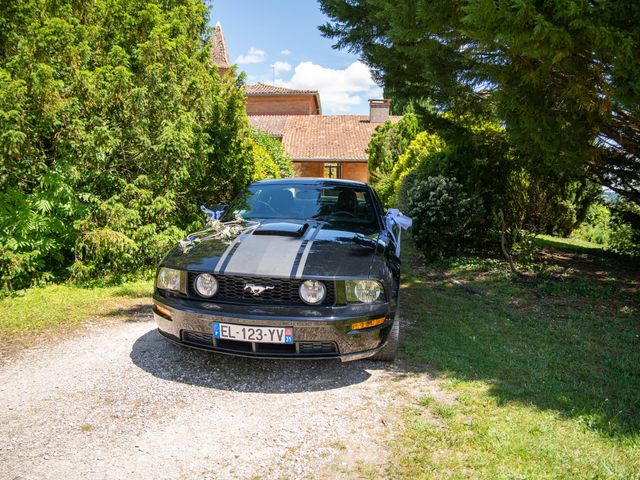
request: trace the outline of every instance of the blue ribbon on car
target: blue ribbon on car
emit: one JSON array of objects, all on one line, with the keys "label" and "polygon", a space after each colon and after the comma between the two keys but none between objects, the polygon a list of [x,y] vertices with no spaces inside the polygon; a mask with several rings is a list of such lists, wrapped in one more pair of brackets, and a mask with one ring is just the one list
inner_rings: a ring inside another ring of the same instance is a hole
[{"label": "blue ribbon on car", "polygon": [[[396,245],[396,255],[400,257],[401,237],[402,230],[406,230],[412,226],[412,219],[401,212],[397,209],[388,209],[385,218],[387,230],[394,240]],[[394,230],[394,226],[398,226],[397,236]]]},{"label": "blue ribbon on car", "polygon": [[210,219],[215,220],[219,220],[220,218],[224,212],[224,210],[218,210],[214,211],[207,208],[203,205],[200,206],[201,211],[207,215]]}]

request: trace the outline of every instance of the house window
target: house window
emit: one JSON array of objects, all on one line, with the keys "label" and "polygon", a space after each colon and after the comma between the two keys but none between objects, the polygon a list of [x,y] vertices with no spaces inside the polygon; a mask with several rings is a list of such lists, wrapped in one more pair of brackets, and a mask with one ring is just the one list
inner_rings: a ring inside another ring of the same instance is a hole
[{"label": "house window", "polygon": [[341,178],[341,167],[340,163],[325,163],[324,166],[324,177],[327,178]]}]

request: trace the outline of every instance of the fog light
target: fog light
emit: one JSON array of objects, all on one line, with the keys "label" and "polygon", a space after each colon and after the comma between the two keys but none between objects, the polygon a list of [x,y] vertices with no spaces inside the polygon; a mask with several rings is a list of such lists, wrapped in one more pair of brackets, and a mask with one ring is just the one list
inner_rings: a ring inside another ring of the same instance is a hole
[{"label": "fog light", "polygon": [[324,299],[326,295],[326,289],[325,285],[321,282],[316,280],[307,280],[300,285],[299,292],[301,298],[305,303],[310,304],[317,304],[321,303]]},{"label": "fog light", "polygon": [[218,289],[218,283],[215,277],[207,273],[204,273],[197,276],[195,282],[194,286],[196,291],[200,296],[208,298],[214,296]]},{"label": "fog light", "polygon": [[383,324],[385,321],[386,317],[382,317],[375,319],[371,320],[352,324],[351,329],[354,330],[358,330],[362,329],[369,328]]}]

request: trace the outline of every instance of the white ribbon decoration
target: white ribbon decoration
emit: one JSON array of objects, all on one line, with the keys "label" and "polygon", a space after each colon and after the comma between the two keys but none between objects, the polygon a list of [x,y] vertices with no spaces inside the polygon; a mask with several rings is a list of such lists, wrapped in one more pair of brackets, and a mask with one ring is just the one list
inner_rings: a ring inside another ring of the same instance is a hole
[{"label": "white ribbon decoration", "polygon": [[[402,230],[406,230],[412,226],[412,219],[399,211],[399,209],[388,209],[385,219],[386,221],[386,229],[395,241],[396,245],[396,255],[400,258],[401,236]],[[397,238],[393,230],[394,225],[398,225],[398,231]]]},{"label": "white ribbon decoration", "polygon": [[255,227],[261,223],[255,221],[245,220],[238,216],[233,220],[221,223],[220,218],[224,212],[223,210],[214,211],[207,208],[201,204],[200,209],[208,218],[204,229],[200,231],[189,233],[184,240],[180,240],[179,244],[183,251],[185,253],[202,241],[217,238],[226,241],[233,239],[245,229]]}]

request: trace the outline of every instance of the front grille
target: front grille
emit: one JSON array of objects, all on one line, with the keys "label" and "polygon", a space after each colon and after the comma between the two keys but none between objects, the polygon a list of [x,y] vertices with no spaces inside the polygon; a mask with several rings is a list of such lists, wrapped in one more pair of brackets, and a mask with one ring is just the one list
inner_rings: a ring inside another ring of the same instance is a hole
[{"label": "front grille", "polygon": [[332,342],[299,342],[299,352],[302,354],[333,354],[337,353],[336,344]]},{"label": "front grille", "polygon": [[[199,272],[189,272],[188,292],[190,297],[205,301],[213,301],[221,303],[235,303],[257,305],[265,304],[286,305],[307,305],[300,299],[299,289],[304,280],[293,280],[289,279],[223,275],[215,275],[219,285],[218,291],[212,299],[201,298],[196,292],[194,286],[194,281]],[[335,287],[333,281],[326,281],[327,295],[321,305],[327,306],[335,304]],[[248,283],[263,286],[270,286],[274,288],[263,291],[260,295],[254,295],[244,289]]]},{"label": "front grille", "polygon": [[187,343],[191,343],[199,345],[213,345],[213,335],[200,332],[186,331],[182,331],[182,340]]},{"label": "front grille", "polygon": [[333,342],[297,342],[293,344],[264,344],[256,343],[254,348],[254,344],[248,342],[220,339],[214,343],[213,335],[205,333],[183,330],[181,338],[184,343],[195,346],[212,350],[224,351],[234,353],[264,356],[282,356],[301,357],[334,356],[338,354],[338,350],[337,345]]}]

